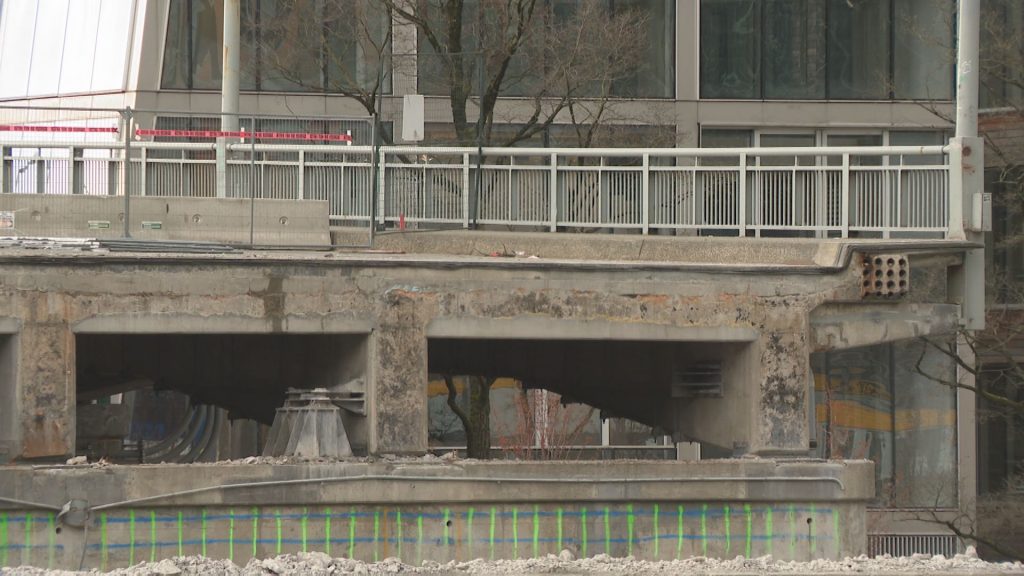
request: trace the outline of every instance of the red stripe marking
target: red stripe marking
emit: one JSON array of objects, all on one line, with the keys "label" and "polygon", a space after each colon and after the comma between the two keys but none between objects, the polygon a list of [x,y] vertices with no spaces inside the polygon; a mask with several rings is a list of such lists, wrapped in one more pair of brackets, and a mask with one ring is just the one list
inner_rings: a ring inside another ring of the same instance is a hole
[{"label": "red stripe marking", "polygon": [[282,132],[263,132],[229,131],[181,130],[157,129],[136,129],[136,136],[152,136],[198,138],[254,138],[268,140],[310,140],[351,142],[352,138],[349,134],[337,134]]},{"label": "red stripe marking", "polygon": [[0,131],[34,132],[53,133],[67,132],[76,133],[117,133],[119,128],[113,127],[89,127],[67,126],[45,126],[23,125],[0,125]]}]

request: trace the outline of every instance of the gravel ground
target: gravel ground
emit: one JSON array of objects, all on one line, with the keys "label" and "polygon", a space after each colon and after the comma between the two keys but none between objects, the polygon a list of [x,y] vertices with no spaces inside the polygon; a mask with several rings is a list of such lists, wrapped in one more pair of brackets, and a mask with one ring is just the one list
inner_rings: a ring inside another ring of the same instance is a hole
[{"label": "gravel ground", "polygon": [[[318,552],[279,556],[261,560],[255,559],[240,567],[226,560],[216,560],[195,556],[179,557],[112,571],[105,574],[121,576],[211,576],[218,575],[267,576],[332,576],[336,574],[392,574],[397,573],[443,575],[529,575],[552,574],[575,575],[725,575],[800,574],[876,574],[983,575],[1024,574],[1024,563],[990,563],[979,559],[972,547],[966,553],[950,558],[939,556],[917,555],[909,557],[849,558],[841,561],[819,560],[808,562],[791,562],[775,560],[770,556],[751,559],[738,558],[731,560],[700,558],[661,562],[650,562],[627,558],[613,558],[603,555],[577,560],[567,551],[544,558],[515,560],[452,562],[441,564],[429,561],[418,567],[407,565],[393,557],[377,563],[367,563],[341,558],[333,558]],[[84,574],[102,574],[98,571],[76,572],[19,567],[0,570],[2,576],[68,576]]]}]

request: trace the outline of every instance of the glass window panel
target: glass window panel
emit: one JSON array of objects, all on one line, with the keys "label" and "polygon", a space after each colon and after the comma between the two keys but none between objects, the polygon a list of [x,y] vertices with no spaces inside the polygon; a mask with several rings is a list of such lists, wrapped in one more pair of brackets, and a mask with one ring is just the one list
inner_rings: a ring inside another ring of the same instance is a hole
[{"label": "glass window panel", "polygon": [[760,98],[761,73],[760,68],[760,2],[753,0],[704,0],[701,4],[701,37],[700,41],[701,59],[701,97],[706,98]]},{"label": "glass window panel", "polygon": [[[760,134],[759,145],[763,147],[814,147],[816,143],[816,134]],[[760,164],[766,166],[793,166],[797,159],[793,156],[772,156],[760,158]],[[815,156],[801,156],[798,163],[802,166],[813,166],[815,162]]]},{"label": "glass window panel", "polygon": [[219,89],[221,85],[222,60],[223,4],[220,0],[192,0],[192,84],[194,89]]},{"label": "glass window panel", "polygon": [[644,27],[641,36],[640,66],[633,69],[627,77],[614,82],[612,92],[615,96],[649,98],[672,98],[675,93],[675,2],[671,0],[615,0],[612,4],[614,14],[620,14],[629,11],[642,15]]},{"label": "glass window panel", "polygon": [[[889,136],[889,143],[893,146],[932,146],[945,144],[947,135],[941,131],[890,131]],[[903,165],[931,165],[942,164],[943,160],[941,155],[921,156],[891,157],[890,164],[897,164],[902,162]]]},{"label": "glass window panel", "polygon": [[954,20],[952,0],[902,0],[895,3],[894,66],[893,74],[894,96],[901,99],[951,100],[953,89],[953,24]]},{"label": "glass window panel", "polygon": [[[354,45],[354,40],[342,24],[358,18],[350,9],[345,15],[334,13],[329,19],[330,28],[325,28],[318,4],[315,0],[295,0],[285,3],[274,0],[261,0],[259,9],[261,62],[260,85],[263,90],[278,91],[313,91],[322,89],[320,43],[327,31],[333,45],[340,43]],[[341,66],[351,66],[350,62],[341,62]]]},{"label": "glass window panel", "polygon": [[[324,50],[324,62],[327,90],[333,91],[370,90],[376,83],[382,57],[385,71],[391,66],[391,46],[388,40],[390,21],[381,3],[366,0],[362,0],[354,4],[345,0],[334,0],[324,4],[323,25],[327,41]],[[390,91],[391,74],[386,74],[384,91]]]},{"label": "glass window panel", "polygon": [[123,0],[102,0],[97,31],[96,51],[92,73],[91,90],[95,91],[124,89],[128,56],[128,44],[130,37],[132,11],[127,9]]},{"label": "glass window panel", "polygon": [[889,93],[890,23],[890,0],[876,0],[852,2],[845,0],[829,0],[828,37],[828,96],[832,99],[886,99]]},{"label": "glass window panel", "polygon": [[895,411],[894,465],[890,504],[899,507],[954,507],[957,502],[957,480],[956,411],[955,390],[942,382],[956,381],[955,361],[952,357],[918,340],[894,343]]},{"label": "glass window panel", "polygon": [[26,47],[32,46],[35,32],[35,17],[39,4],[34,0],[8,0],[4,6],[3,23],[4,28],[0,32],[0,80],[0,97],[22,97],[27,94],[31,61],[25,56]]},{"label": "glass window panel", "polygon": [[826,36],[825,32],[826,12],[824,3],[819,0],[767,0],[765,7],[764,51],[765,55],[764,92],[766,98],[795,99],[821,99],[825,97]]},{"label": "glass window panel", "polygon": [[[834,147],[873,147],[882,145],[882,134],[853,134],[849,135],[839,134],[829,134],[827,137],[827,146]],[[881,165],[882,161],[880,156],[871,156],[867,157],[857,156],[850,156],[850,165],[855,166]],[[842,158],[838,156],[833,156],[829,158],[829,165],[842,165]]]},{"label": "glass window panel", "polygon": [[161,87],[171,89],[186,89],[190,88],[189,77],[189,29],[190,25],[189,2],[182,0],[171,2],[169,6],[167,31],[164,49]]},{"label": "glass window panel", "polygon": [[77,25],[69,26],[66,32],[65,49],[62,61],[59,93],[70,93],[85,92],[91,89],[91,80],[89,72],[93,70],[95,58],[95,51],[100,14],[100,4],[93,2],[71,2],[68,17],[70,22],[75,22]]},{"label": "glass window panel", "polygon": [[57,93],[61,68],[61,58],[64,48],[65,30],[69,8],[67,0],[57,0],[53,1],[40,2],[35,22],[35,37],[31,49],[31,68],[27,95],[52,95]]}]

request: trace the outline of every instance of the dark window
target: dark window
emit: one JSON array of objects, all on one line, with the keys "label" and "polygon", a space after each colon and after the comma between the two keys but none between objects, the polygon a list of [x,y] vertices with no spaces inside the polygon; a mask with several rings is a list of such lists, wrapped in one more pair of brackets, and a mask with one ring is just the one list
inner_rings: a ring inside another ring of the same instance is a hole
[{"label": "dark window", "polygon": [[954,2],[950,0],[701,0],[701,98],[772,99],[952,99],[953,86],[952,47]]}]

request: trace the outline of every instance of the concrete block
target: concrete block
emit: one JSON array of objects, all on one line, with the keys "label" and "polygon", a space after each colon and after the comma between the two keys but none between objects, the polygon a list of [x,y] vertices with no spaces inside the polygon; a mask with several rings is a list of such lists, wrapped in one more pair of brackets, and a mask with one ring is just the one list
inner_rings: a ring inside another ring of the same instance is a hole
[{"label": "concrete block", "polygon": [[83,404],[76,407],[76,433],[79,438],[115,438],[120,439],[126,437],[130,433],[131,419],[131,413],[127,404]]}]

